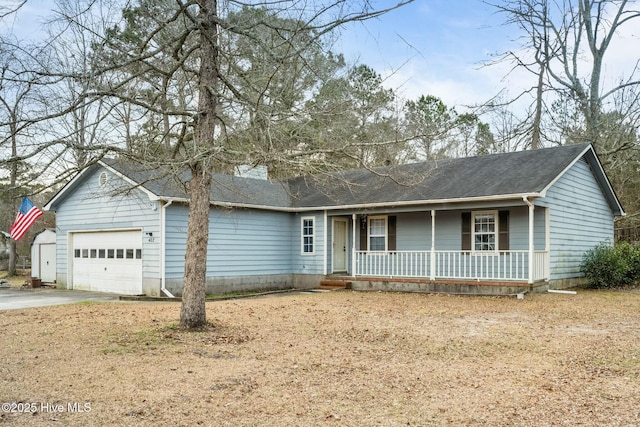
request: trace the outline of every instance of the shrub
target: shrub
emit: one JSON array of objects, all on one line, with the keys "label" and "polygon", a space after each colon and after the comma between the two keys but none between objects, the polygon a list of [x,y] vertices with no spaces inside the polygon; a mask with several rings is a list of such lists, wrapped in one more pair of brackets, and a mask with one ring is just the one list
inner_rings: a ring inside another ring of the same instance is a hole
[{"label": "shrub", "polygon": [[584,255],[581,266],[581,270],[587,279],[590,286],[596,288],[612,288],[624,286],[637,283],[640,278],[640,246],[630,244],[626,242],[622,242],[614,246],[607,244],[600,244],[589,251]]}]

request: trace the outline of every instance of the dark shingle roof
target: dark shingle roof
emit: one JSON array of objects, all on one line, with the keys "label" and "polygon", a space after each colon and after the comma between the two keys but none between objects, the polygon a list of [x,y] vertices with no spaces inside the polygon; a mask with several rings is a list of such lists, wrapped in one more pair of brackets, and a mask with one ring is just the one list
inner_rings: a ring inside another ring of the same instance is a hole
[{"label": "dark shingle roof", "polygon": [[587,143],[560,147],[491,155],[434,161],[405,165],[378,168],[371,170],[354,170],[328,175],[324,177],[302,177],[288,181],[294,197],[294,205],[301,207],[313,207],[343,205],[347,206],[399,202],[448,200],[538,193],[543,190],[571,164],[588,146]]},{"label": "dark shingle roof", "polygon": [[[286,183],[274,181],[242,177],[224,174],[214,174],[212,179],[211,200],[218,203],[241,204],[286,208],[291,207],[291,199],[288,192]],[[187,185],[191,176],[190,171],[183,171],[173,174],[170,170],[158,168],[149,168],[133,162],[116,159],[103,159],[103,162],[138,184],[150,192],[161,198],[174,199],[188,199],[188,192]]]},{"label": "dark shingle roof", "polygon": [[[542,192],[570,166],[582,154],[587,152],[588,143],[558,147],[500,154],[434,161],[364,170],[355,170],[296,178],[282,182],[218,174],[214,174],[210,200],[217,204],[244,205],[277,209],[336,208],[370,205],[436,203],[440,201],[452,201],[496,197],[520,197],[524,195],[536,195]],[[170,174],[121,160],[104,160],[103,162],[162,199],[189,199],[185,184],[190,179],[190,173]],[[603,172],[595,174],[614,211],[623,212]],[[592,161],[598,162],[594,154],[587,156]]]}]

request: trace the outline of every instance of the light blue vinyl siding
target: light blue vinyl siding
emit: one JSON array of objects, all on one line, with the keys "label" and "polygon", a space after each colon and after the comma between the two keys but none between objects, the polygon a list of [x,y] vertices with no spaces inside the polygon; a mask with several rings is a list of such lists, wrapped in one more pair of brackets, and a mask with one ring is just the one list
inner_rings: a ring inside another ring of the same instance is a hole
[{"label": "light blue vinyl siding", "polygon": [[436,211],[435,242],[435,249],[437,250],[446,251],[461,250],[462,237],[461,236],[462,230],[461,211]]},{"label": "light blue vinyl siding", "polygon": [[[315,212],[308,212],[290,215],[291,221],[291,230],[292,230],[290,243],[291,251],[291,273],[298,274],[323,274],[324,270],[324,238],[325,234],[324,213],[320,211]],[[302,254],[301,240],[302,224],[301,218],[314,218],[314,234],[315,246],[313,254]]]},{"label": "light blue vinyl siding", "polygon": [[565,175],[549,189],[545,198],[536,202],[549,207],[550,225],[550,236],[551,280],[580,277],[579,267],[584,253],[601,242],[613,242],[613,214],[587,163],[579,160]]},{"label": "light blue vinyl siding", "polygon": [[[207,258],[207,277],[215,277],[290,274],[292,269],[291,262],[293,250],[299,251],[299,244],[292,248],[292,215],[287,213],[246,209],[220,209],[214,208],[210,210],[209,233],[209,242]],[[176,204],[167,207],[166,224],[166,277],[175,279],[184,277],[184,258],[186,250],[186,241],[188,218],[188,207]]]},{"label": "light blue vinyl siding", "polygon": [[430,211],[425,211],[421,212],[396,214],[397,219],[396,224],[396,247],[398,251],[425,251],[431,249],[431,222]]},{"label": "light blue vinyl siding", "polygon": [[[529,219],[528,206],[510,208],[509,220],[510,226],[509,232],[510,250],[529,250]],[[536,206],[534,210],[534,250],[545,250],[546,241],[545,220],[545,207]]]},{"label": "light blue vinyl siding", "polygon": [[[132,229],[142,229],[142,234],[151,233],[155,236],[160,236],[160,218],[158,205],[150,201],[148,196],[142,191],[130,188],[130,185],[108,171],[107,187],[101,188],[98,182],[98,176],[105,170],[100,168],[86,177],[86,181],[75,192],[70,192],[68,197],[58,208],[56,212],[56,231],[57,273],[66,276],[68,259],[67,248],[69,233],[76,231],[102,231]],[[143,265],[143,277],[160,278],[159,262],[160,254],[160,244],[158,238],[151,242],[142,237]]]}]

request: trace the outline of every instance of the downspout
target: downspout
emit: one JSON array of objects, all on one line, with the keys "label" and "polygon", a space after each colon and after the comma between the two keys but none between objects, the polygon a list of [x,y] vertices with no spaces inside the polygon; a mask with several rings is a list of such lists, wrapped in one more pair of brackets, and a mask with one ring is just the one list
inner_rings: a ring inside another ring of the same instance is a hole
[{"label": "downspout", "polygon": [[528,206],[529,232],[529,244],[528,253],[529,251],[528,260],[528,283],[533,285],[533,278],[534,256],[534,204],[529,200],[527,196],[523,196],[522,198],[524,202]]},{"label": "downspout", "polygon": [[166,208],[170,206],[173,202],[173,200],[169,200],[168,203],[164,203],[161,208],[161,220],[160,253],[161,282],[161,291],[167,296],[171,298],[175,298],[175,296],[166,289],[166,282],[165,259],[166,227]]}]

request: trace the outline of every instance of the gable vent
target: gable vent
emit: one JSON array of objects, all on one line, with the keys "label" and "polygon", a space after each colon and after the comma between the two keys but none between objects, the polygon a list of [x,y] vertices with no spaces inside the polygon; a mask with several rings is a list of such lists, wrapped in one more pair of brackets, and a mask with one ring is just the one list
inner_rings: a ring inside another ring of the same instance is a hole
[{"label": "gable vent", "polygon": [[102,172],[99,176],[99,183],[100,187],[104,187],[107,183],[108,179],[108,176],[106,172]]}]

